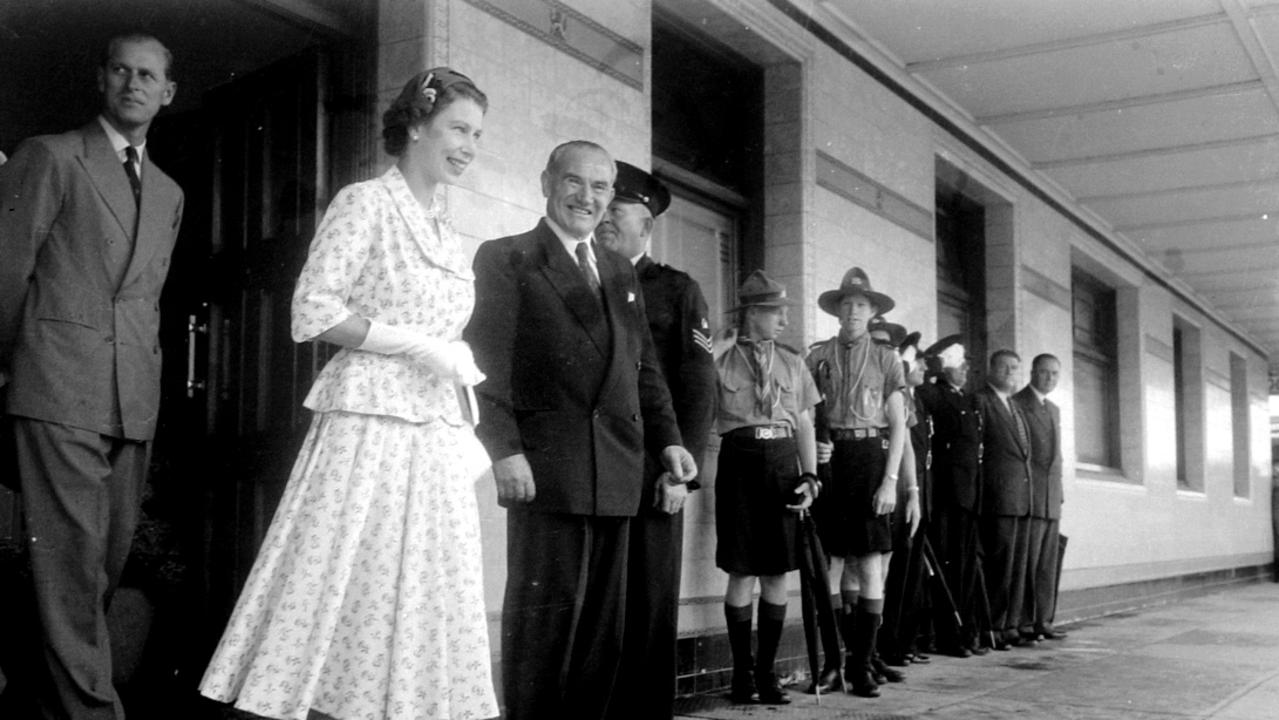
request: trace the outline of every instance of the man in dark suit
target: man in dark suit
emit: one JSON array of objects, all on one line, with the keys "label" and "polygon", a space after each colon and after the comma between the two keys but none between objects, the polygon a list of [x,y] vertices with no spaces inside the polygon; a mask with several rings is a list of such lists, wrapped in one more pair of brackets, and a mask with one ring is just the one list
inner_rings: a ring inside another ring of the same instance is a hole
[{"label": "man in dark suit", "polygon": [[507,583],[502,622],[503,685],[507,719],[606,717],[615,686],[623,640],[630,519],[638,512],[643,488],[645,448],[658,455],[673,484],[690,482],[697,472],[692,457],[685,451],[650,336],[641,288],[629,260],[594,243],[592,235],[613,195],[614,161],[601,146],[576,140],[553,150],[541,178],[547,216],[532,231],[483,243],[475,254],[476,306],[465,335],[487,380],[476,387],[481,420],[476,432],[493,461],[499,501],[507,510]]},{"label": "man in dark suit", "polygon": [[[685,273],[655,261],[647,254],[656,218],[670,205],[670,192],[658,179],[634,166],[619,160],[614,197],[596,233],[598,241],[632,261],[640,281],[650,329],[660,365],[669,387],[684,446],[700,466],[713,419],[716,383],[706,303],[698,283]],[[658,459],[650,455],[646,458],[643,492],[638,516],[631,521],[626,630],[618,689],[613,707],[619,717],[672,718],[676,671],[676,644],[685,497],[697,483],[671,484]]]},{"label": "man in dark suit", "polygon": [[992,354],[989,364],[988,385],[975,393],[976,405],[983,419],[982,499],[981,524],[985,560],[984,565],[996,650],[1023,643],[1019,628],[1026,587],[1026,560],[1029,548],[1029,517],[1032,500],[1029,430],[1017,404],[1012,399],[1020,361],[1019,356],[1011,350],[1001,349]]},{"label": "man in dark suit", "polygon": [[1021,629],[1023,635],[1031,634],[1046,639],[1061,639],[1067,634],[1052,627],[1056,603],[1056,583],[1059,555],[1059,526],[1063,501],[1060,409],[1046,396],[1056,388],[1060,371],[1060,361],[1052,354],[1040,354],[1032,362],[1031,382],[1014,396],[1027,422],[1031,440],[1031,463],[1032,499],[1029,523],[1029,543],[1027,559],[1027,596]]},{"label": "man in dark suit", "polygon": [[49,718],[124,718],[123,710],[113,686],[106,610],[123,570],[139,515],[160,396],[159,300],[182,215],[182,191],[145,154],[146,134],[156,113],[174,99],[169,50],[149,35],[127,35],[111,40],[97,77],[104,101],[100,116],[77,131],[25,140],[0,172],[0,378],[11,423],[42,639],[39,661],[45,676],[36,693],[42,714]]},{"label": "man in dark suit", "polygon": [[[960,335],[952,335],[941,339],[925,350],[925,357],[931,379],[916,390],[917,397],[933,420],[932,463],[933,514],[928,529],[931,544],[937,552],[951,596],[940,593],[934,595],[939,649],[957,657],[967,657],[988,652],[977,641],[979,597],[981,591],[978,566],[981,550],[977,521],[981,505],[980,469],[983,428],[971,394],[966,389],[969,367]],[[955,612],[963,627],[956,627]],[[949,602],[954,603],[954,613],[950,612]]]}]

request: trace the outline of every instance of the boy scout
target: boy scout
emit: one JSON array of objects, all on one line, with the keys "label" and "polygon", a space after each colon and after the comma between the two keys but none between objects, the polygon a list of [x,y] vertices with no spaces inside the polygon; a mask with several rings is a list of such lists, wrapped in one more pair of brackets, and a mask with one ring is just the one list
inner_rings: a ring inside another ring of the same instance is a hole
[{"label": "boy scout", "polygon": [[[813,380],[798,353],[775,341],[787,324],[786,288],[757,270],[739,287],[737,313],[738,340],[716,359],[718,398],[716,429],[722,439],[718,460],[715,503],[717,540],[716,564],[730,575],[725,596],[725,614],[733,660],[731,699],[738,703],[752,702],[752,685],[762,704],[789,704],[772,670],[785,616],[787,596],[784,574],[797,568],[798,513],[808,507],[816,493],[816,452],[811,410],[820,400]],[[757,657],[751,662],[751,600],[756,577],[761,585]]]},{"label": "boy scout", "polygon": [[895,303],[889,296],[874,291],[866,273],[856,266],[846,273],[839,288],[820,295],[819,307],[840,319],[840,334],[814,346],[807,360],[824,398],[824,422],[830,433],[831,487],[826,488],[816,518],[824,549],[843,562],[832,562],[833,573],[841,567],[841,623],[846,645],[845,677],[854,694],[869,698],[880,694],[871,663],[882,615],[884,584],[892,549],[891,514],[896,506],[898,474],[907,442],[903,393],[905,380],[900,359],[891,348],[874,343],[867,327],[872,318],[891,309]]}]

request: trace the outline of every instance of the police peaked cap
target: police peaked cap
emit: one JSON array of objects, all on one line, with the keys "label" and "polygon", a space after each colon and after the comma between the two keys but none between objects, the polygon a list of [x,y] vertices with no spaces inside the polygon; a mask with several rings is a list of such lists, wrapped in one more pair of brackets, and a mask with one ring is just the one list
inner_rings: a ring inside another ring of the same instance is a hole
[{"label": "police peaked cap", "polygon": [[617,174],[614,184],[615,200],[642,204],[647,207],[651,214],[656,217],[666,210],[672,200],[668,189],[659,180],[649,173],[623,161],[616,161]]}]

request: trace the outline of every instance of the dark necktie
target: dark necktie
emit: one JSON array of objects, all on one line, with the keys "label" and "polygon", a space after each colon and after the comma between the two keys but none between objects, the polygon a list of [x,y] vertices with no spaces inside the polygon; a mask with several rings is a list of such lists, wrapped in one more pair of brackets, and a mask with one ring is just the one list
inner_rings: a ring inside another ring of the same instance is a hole
[{"label": "dark necktie", "polygon": [[141,182],[135,166],[138,160],[137,151],[131,144],[125,147],[126,159],[123,164],[129,179],[136,205],[140,204],[141,188]]},{"label": "dark necktie", "polygon": [[583,275],[586,282],[598,299],[600,295],[601,286],[599,280],[590,264],[587,243],[587,241],[583,241],[576,244],[575,251],[579,268]]}]

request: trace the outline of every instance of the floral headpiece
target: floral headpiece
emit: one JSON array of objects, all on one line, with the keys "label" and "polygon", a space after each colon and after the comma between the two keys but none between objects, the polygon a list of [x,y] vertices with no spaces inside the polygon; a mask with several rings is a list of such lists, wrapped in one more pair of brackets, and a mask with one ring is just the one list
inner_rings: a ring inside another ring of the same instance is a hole
[{"label": "floral headpiece", "polygon": [[440,93],[450,86],[459,82],[475,85],[470,78],[447,67],[441,66],[426,71],[418,76],[416,83],[416,92],[420,94],[429,113],[432,109]]}]

